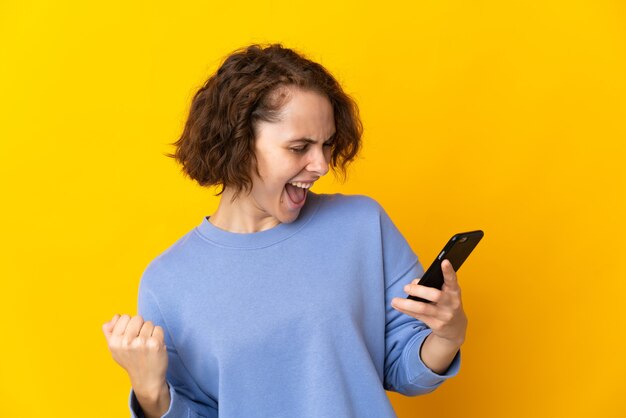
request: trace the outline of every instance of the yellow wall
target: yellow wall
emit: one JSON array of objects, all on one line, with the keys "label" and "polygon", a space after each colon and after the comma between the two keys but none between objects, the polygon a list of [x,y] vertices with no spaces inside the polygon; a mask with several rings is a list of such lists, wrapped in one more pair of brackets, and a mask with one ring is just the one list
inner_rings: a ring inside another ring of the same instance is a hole
[{"label": "yellow wall", "polygon": [[365,127],[365,149],[343,185],[330,176],[315,187],[317,192],[367,193],[381,202],[426,265],[454,232],[482,228],[486,236],[459,274],[469,326],[461,373],[432,394],[415,398],[389,394],[400,417],[626,417],[625,309],[626,285],[626,198],[626,6],[618,1],[531,1],[305,2],[295,7],[291,1],[182,2],[102,2],[33,0],[0,4],[0,157],[1,205],[0,380],[0,417],[126,417],[129,380],[110,356],[100,326],[115,313],[135,313],[138,278],[148,262],[216,208],[218,198],[183,177],[174,162],[162,155],[181,130],[192,95],[228,52],[251,42],[282,42],[325,64],[359,102]]}]

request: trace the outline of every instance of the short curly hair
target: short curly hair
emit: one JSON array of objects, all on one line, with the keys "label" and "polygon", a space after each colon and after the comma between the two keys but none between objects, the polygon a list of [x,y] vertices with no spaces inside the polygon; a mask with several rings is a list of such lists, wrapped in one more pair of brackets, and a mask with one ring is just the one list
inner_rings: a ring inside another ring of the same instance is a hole
[{"label": "short curly hair", "polygon": [[288,96],[283,92],[284,88],[295,87],[320,93],[328,98],[333,108],[336,132],[332,143],[330,164],[336,176],[338,168],[343,181],[346,176],[346,167],[357,155],[361,148],[361,138],[363,130],[356,102],[345,93],[337,81],[323,66],[280,44],[274,44],[264,47],[258,44],[253,44],[229,54],[216,73],[212,75],[196,93],[192,101],[189,115],[180,138],[172,144],[176,147],[175,154],[165,153],[181,164],[183,173],[203,186],[221,185],[220,196],[226,187],[233,187],[235,191],[234,201],[240,191],[252,188],[251,169],[259,175],[254,148],[255,128],[258,121],[275,122],[279,120],[281,107],[287,102]]}]

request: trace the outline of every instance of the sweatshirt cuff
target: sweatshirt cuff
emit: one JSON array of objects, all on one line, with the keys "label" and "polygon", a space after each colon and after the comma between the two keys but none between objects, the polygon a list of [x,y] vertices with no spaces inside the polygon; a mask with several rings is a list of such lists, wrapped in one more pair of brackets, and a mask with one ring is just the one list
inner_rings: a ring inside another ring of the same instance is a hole
[{"label": "sweatshirt cuff", "polygon": [[[170,398],[170,404],[168,409],[162,417],[163,418],[176,418],[181,416],[185,416],[188,412],[188,408],[182,396],[177,393],[172,385],[168,383]],[[130,392],[129,401],[132,418],[146,418],[137,399],[133,387]]]},{"label": "sweatshirt cuff", "polygon": [[423,361],[420,354],[421,348],[426,338],[433,330],[423,333],[423,335],[415,340],[406,354],[411,358],[407,362],[408,366],[409,380],[412,383],[424,387],[436,387],[448,379],[457,375],[460,368],[460,360],[461,356],[460,349],[456,354],[450,365],[444,374],[438,374],[432,371]]}]

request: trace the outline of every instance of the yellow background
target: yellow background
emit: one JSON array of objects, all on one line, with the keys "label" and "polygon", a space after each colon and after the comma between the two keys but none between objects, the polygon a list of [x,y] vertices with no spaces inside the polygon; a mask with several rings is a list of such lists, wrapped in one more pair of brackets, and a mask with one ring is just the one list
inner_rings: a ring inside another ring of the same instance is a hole
[{"label": "yellow background", "polygon": [[454,232],[481,228],[486,236],[459,273],[469,325],[460,374],[429,395],[412,398],[389,394],[400,417],[626,417],[625,301],[626,293],[626,173],[626,5],[620,1],[452,1],[382,2],[346,1],[124,2],[46,1],[0,2],[0,169],[1,193],[0,396],[2,417],[127,417],[128,376],[111,358],[100,326],[115,313],[135,314],[138,280],[147,263],[217,208],[216,196],[180,175],[180,168],[163,155],[181,131],[194,92],[230,51],[253,42],[282,42],[328,67],[360,105],[365,129],[363,153],[343,185],[328,175],[314,191],[369,194],[382,204],[426,265]]}]

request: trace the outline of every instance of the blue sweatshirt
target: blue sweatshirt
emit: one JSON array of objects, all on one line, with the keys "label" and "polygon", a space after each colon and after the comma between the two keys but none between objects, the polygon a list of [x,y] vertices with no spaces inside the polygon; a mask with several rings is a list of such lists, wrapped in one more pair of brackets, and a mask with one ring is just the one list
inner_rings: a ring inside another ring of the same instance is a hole
[{"label": "blue sweatshirt", "polygon": [[[138,296],[138,314],[164,329],[169,362],[166,376],[172,402],[163,418],[218,417],[225,418],[278,417],[396,417],[385,389],[411,396],[432,392],[445,380],[457,374],[460,364],[460,350],[444,375],[435,374],[422,362],[419,352],[424,339],[431,331],[424,323],[393,309],[390,304],[392,297],[406,297],[403,286],[423,274],[423,268],[411,248],[380,205],[371,198],[359,195],[317,194],[309,191],[305,205],[294,222],[280,224],[268,230],[245,234],[229,232],[215,227],[207,218],[149,263],[140,280]],[[132,388],[128,400],[132,417],[144,416]]]}]

